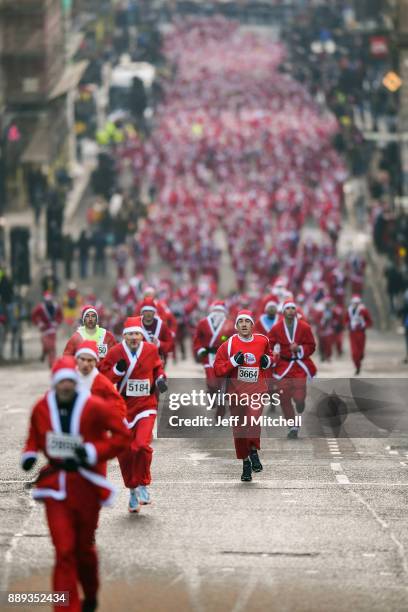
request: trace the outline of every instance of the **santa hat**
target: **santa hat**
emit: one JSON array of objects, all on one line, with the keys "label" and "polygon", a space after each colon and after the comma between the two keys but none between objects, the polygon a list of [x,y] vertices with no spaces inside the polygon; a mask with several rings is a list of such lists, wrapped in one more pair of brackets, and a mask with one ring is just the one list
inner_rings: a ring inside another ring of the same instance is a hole
[{"label": "santa hat", "polygon": [[149,294],[155,295],[156,293],[156,291],[154,287],[152,286],[148,286],[144,288],[143,293],[144,296],[147,297],[149,296]]},{"label": "santa hat", "polygon": [[47,300],[51,300],[53,299],[53,295],[52,292],[48,291],[44,291],[43,295],[43,299],[47,301]]},{"label": "santa hat", "polygon": [[88,304],[84,306],[83,307],[81,311],[81,318],[82,322],[84,322],[86,315],[90,313],[94,313],[96,316],[98,322],[98,313],[94,306]]},{"label": "santa hat", "polygon": [[254,320],[253,315],[251,311],[246,309],[244,310],[240,310],[237,315],[236,317],[235,324],[235,328],[237,328],[237,325],[240,320],[245,319],[249,319],[254,325]]},{"label": "santa hat", "polygon": [[296,304],[293,299],[288,299],[284,301],[282,307],[282,312],[284,312],[286,308],[291,307],[297,309]]},{"label": "santa hat", "polygon": [[269,307],[274,306],[277,308],[278,306],[278,302],[274,299],[268,299],[264,306],[264,311],[267,311]]},{"label": "santa hat", "polygon": [[71,380],[77,383],[78,377],[76,370],[76,363],[74,357],[70,356],[64,356],[56,360],[52,369],[51,374],[51,380],[53,387],[63,380]]},{"label": "santa hat", "polygon": [[148,342],[149,338],[143,326],[142,319],[139,315],[138,317],[128,317],[125,321],[124,325],[123,334],[134,332],[140,332]]},{"label": "santa hat", "polygon": [[98,361],[99,359],[97,342],[89,340],[85,340],[79,345],[75,354],[75,357],[78,357],[80,355],[86,355],[90,356],[94,358]]},{"label": "santa hat", "polygon": [[354,294],[351,299],[351,303],[353,304],[357,304],[361,303],[361,296],[357,294]]},{"label": "santa hat", "polygon": [[221,300],[219,300],[211,303],[210,308],[210,312],[218,312],[216,311],[222,312],[226,314],[227,312],[227,310],[225,302]]},{"label": "santa hat", "polygon": [[146,297],[142,302],[140,308],[140,312],[142,313],[145,311],[149,311],[156,312],[157,308],[155,300],[151,297]]}]

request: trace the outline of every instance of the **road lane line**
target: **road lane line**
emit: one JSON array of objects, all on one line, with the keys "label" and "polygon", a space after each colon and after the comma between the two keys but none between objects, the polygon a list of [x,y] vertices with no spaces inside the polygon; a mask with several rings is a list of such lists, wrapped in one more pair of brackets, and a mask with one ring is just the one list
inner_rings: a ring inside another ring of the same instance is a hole
[{"label": "road lane line", "polygon": [[[177,480],[155,480],[152,486],[155,485],[195,485],[199,486],[206,485],[228,485],[258,489],[257,485],[274,485],[278,489],[286,489],[291,487],[288,485],[291,481],[267,480],[261,479],[245,484],[240,482],[238,478],[233,480]],[[396,482],[362,481],[356,482],[352,481],[349,485],[356,486],[403,487],[408,487],[408,482]],[[335,482],[303,480],[305,481],[293,481],[299,485],[291,488],[300,489],[306,485],[306,488],[312,488],[318,486],[324,487],[329,486],[338,486]]]},{"label": "road lane line", "polygon": [[336,479],[339,484],[350,484],[350,482],[348,478],[345,474],[336,474]]},{"label": "road lane line", "polygon": [[3,574],[0,580],[0,591],[6,591],[8,587],[10,572],[14,554],[19,541],[25,534],[29,525],[31,524],[33,512],[36,506],[35,501],[29,496],[29,511],[22,525],[22,529],[14,534],[5,553],[4,557]]},{"label": "road lane line", "polygon": [[247,609],[247,605],[251,596],[253,593],[257,584],[258,580],[253,571],[252,570],[248,581],[245,585],[242,590],[238,595],[237,599],[231,611],[232,612],[242,612]]},{"label": "road lane line", "polygon": [[335,471],[340,471],[342,470],[341,465],[340,463],[331,463],[330,465],[332,470]]},{"label": "road lane line", "polygon": [[[378,523],[384,530],[388,531],[390,538],[394,543],[397,549],[399,554],[402,567],[407,579],[408,577],[408,563],[404,546],[403,545],[389,528],[389,524],[381,518],[369,502],[364,499],[360,494],[352,489],[350,489],[350,493],[362,504],[363,504],[370,513]],[[407,584],[404,588],[408,589]]]}]

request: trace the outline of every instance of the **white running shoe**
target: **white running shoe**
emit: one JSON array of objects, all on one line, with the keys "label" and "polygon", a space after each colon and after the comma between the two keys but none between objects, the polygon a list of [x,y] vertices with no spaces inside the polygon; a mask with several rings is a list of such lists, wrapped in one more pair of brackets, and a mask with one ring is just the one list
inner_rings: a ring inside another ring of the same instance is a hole
[{"label": "white running shoe", "polygon": [[136,494],[136,489],[130,489],[130,493],[128,509],[130,513],[136,513],[140,512],[140,506],[137,495]]},{"label": "white running shoe", "polygon": [[149,492],[146,486],[141,485],[136,488],[136,494],[140,505],[147,505],[151,504],[151,500]]}]

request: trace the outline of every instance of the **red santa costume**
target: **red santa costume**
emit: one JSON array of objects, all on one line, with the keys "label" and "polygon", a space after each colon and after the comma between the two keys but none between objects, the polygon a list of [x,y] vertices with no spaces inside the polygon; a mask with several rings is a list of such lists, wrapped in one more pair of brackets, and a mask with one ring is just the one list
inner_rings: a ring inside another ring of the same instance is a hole
[{"label": "red santa costume", "polygon": [[[156,346],[149,342],[141,341],[136,350],[132,352],[125,340],[111,348],[101,366],[101,371],[113,382],[124,399],[127,407],[126,426],[131,430],[132,438],[130,446],[119,455],[119,462],[125,486],[132,490],[141,486],[145,487],[151,483],[151,466],[153,451],[151,445],[154,424],[157,415],[158,399],[156,391],[159,381],[165,380],[163,365]],[[123,335],[134,332],[144,335],[145,331],[141,325],[140,317],[130,317],[125,322]],[[133,511],[139,512],[139,507]]]},{"label": "red santa costume", "polygon": [[[285,310],[290,307],[296,308],[296,304],[291,300],[283,302],[283,316],[280,322],[272,328],[268,336],[273,352],[279,354],[280,358],[273,372],[273,377],[279,381],[279,388],[281,392],[281,402],[282,410],[286,419],[295,419],[295,414],[292,400],[294,400],[298,413],[303,412],[306,398],[306,381],[316,375],[316,367],[311,358],[316,349],[316,345],[310,325],[303,319],[294,318],[292,329],[287,324],[285,317]],[[292,426],[289,432],[289,437],[297,437],[298,427]],[[297,350],[293,351],[290,346],[297,345]]]},{"label": "red santa costume", "polygon": [[335,323],[332,303],[330,298],[325,298],[321,306],[320,310],[316,312],[316,330],[318,338],[320,355],[323,362],[331,360],[333,347],[335,340]]},{"label": "red santa costume", "polygon": [[199,321],[196,328],[193,340],[193,350],[196,357],[203,365],[206,375],[207,385],[209,392],[215,392],[220,388],[218,380],[214,372],[214,367],[215,356],[218,349],[234,332],[232,323],[227,318],[227,310],[224,301],[216,301],[211,304],[209,315]]},{"label": "red santa costume", "polygon": [[[113,384],[104,374],[100,373],[95,366],[88,375],[83,375],[77,368],[78,382],[77,387],[80,392],[88,392],[95,396],[99,397],[103,400],[110,406],[112,410],[117,411],[121,418],[125,419],[127,415],[127,410],[126,403]],[[94,358],[97,363],[99,360],[99,356],[98,347],[95,341],[83,341],[78,347],[75,357],[86,356]]]},{"label": "red santa costume", "polygon": [[[35,404],[31,416],[29,432],[22,456],[22,465],[25,470],[30,469],[36,460],[39,452],[43,452],[49,463],[41,469],[33,494],[34,499],[44,501],[47,519],[56,554],[52,590],[69,592],[69,604],[64,608],[72,612],[78,612],[82,609],[78,591],[78,581],[85,595],[85,603],[96,602],[99,583],[97,554],[94,539],[94,533],[97,525],[100,506],[112,504],[115,492],[114,487],[106,479],[106,461],[116,456],[128,443],[129,435],[117,411],[113,411],[109,405],[86,392],[75,394],[70,406],[59,399],[55,387],[60,382],[68,379],[77,382],[74,357],[63,357],[56,361],[52,371],[52,389]],[[83,451],[79,459],[78,450]]]},{"label": "red santa costume", "polygon": [[347,310],[345,320],[346,325],[349,330],[349,333],[351,352],[353,362],[356,368],[355,374],[358,375],[361,369],[361,365],[364,358],[366,338],[366,330],[372,326],[372,319],[368,310],[362,302],[360,296],[354,295]]},{"label": "red santa costume", "polygon": [[[154,299],[147,297],[140,305],[140,324],[143,329],[143,334],[148,342],[151,342],[156,345],[161,356],[165,359],[169,353],[173,350],[174,344],[174,337],[167,325],[157,314],[157,308]],[[147,323],[143,314],[149,311],[154,313],[154,317],[151,323]]]},{"label": "red santa costume", "polygon": [[[255,334],[248,338],[244,338],[238,334],[234,334],[218,348],[214,364],[214,371],[216,376],[226,380],[226,392],[233,395],[230,402],[231,415],[239,417],[239,424],[233,426],[233,434],[237,459],[244,459],[248,458],[253,448],[260,449],[260,441],[261,429],[260,425],[252,424],[248,425],[251,416],[258,417],[262,415],[262,408],[254,408],[249,401],[242,405],[240,401],[240,396],[251,396],[255,394],[268,394],[268,380],[266,372],[274,363],[271,353],[268,339],[265,335]],[[254,320],[251,311],[242,310],[237,314],[235,328],[240,319],[249,319],[254,325]],[[233,358],[240,352],[244,353],[244,360],[242,366]],[[263,356],[267,356],[265,368],[261,367],[261,360]]]},{"label": "red santa costume", "polygon": [[81,318],[83,325],[78,328],[68,341],[63,352],[64,355],[75,355],[79,346],[84,340],[95,341],[98,347],[98,355],[101,360],[105,357],[109,349],[113,347],[116,343],[114,335],[109,331],[101,327],[97,324],[94,330],[91,332],[85,327],[85,318],[87,314],[92,313],[96,315],[98,323],[99,317],[97,310],[91,305],[85,305],[82,310],[81,314]]},{"label": "red santa costume", "polygon": [[[270,332],[271,328],[280,320],[280,316],[277,311],[278,307],[278,303],[275,299],[271,298],[265,302],[263,309],[263,313],[255,323],[254,332],[266,335]],[[276,311],[274,316],[270,317],[267,313],[268,310],[272,305],[276,307]]]},{"label": "red santa costume", "polygon": [[31,317],[32,322],[37,326],[41,334],[43,356],[47,356],[49,367],[52,368],[56,355],[56,343],[58,326],[63,322],[63,315],[61,307],[54,301],[50,292],[46,291],[43,296],[44,300],[39,304],[35,308],[32,312]]}]

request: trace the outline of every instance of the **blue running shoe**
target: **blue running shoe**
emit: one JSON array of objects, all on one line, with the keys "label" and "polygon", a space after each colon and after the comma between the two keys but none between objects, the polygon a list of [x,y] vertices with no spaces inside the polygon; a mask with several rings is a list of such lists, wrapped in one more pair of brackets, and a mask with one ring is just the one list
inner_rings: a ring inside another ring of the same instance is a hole
[{"label": "blue running shoe", "polygon": [[136,492],[137,497],[140,504],[141,505],[147,505],[151,504],[151,500],[149,492],[146,486],[141,485],[137,487]]},{"label": "blue running shoe", "polygon": [[136,490],[134,489],[130,489],[130,493],[128,509],[130,513],[136,513],[140,512],[140,505],[136,494]]}]

